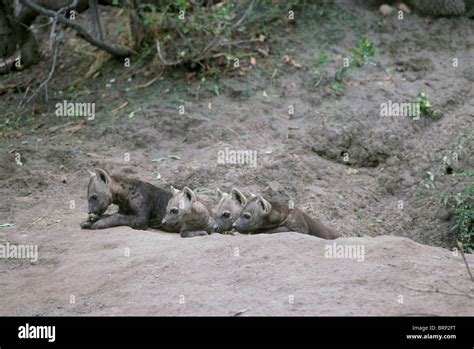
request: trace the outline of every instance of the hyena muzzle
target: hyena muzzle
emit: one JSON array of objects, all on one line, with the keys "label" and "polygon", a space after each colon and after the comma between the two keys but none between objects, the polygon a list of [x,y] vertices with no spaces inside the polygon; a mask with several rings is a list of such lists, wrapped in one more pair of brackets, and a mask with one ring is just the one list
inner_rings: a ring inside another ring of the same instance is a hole
[{"label": "hyena muzzle", "polygon": [[165,226],[171,225],[174,226],[178,224],[181,228],[180,233],[182,237],[189,237],[202,236],[210,234],[213,232],[213,224],[214,222],[210,211],[207,207],[190,188],[186,187],[181,191],[172,187],[173,197],[169,201],[166,210],[166,214],[162,221]]},{"label": "hyena muzzle", "polygon": [[235,188],[233,188],[230,194],[223,192],[219,189],[217,189],[217,195],[219,202],[215,210],[214,218],[215,222],[213,226],[213,231],[217,233],[221,233],[233,230],[232,225],[238,218],[243,209],[247,203],[247,198],[242,192]]}]

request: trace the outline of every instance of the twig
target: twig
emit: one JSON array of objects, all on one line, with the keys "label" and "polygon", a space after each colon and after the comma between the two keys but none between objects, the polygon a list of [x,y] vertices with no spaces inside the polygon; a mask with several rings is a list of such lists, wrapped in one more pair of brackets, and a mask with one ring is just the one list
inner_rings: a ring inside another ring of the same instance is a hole
[{"label": "twig", "polygon": [[[115,56],[122,57],[130,56],[132,52],[129,50],[120,47],[115,44],[110,44],[100,40],[90,35],[82,26],[78,24],[74,21],[68,19],[62,16],[58,16],[58,21],[63,24],[74,29],[87,41],[93,45],[102,49],[111,54]],[[26,6],[43,15],[50,17],[55,17],[57,12],[47,9],[39,5],[34,3],[30,0],[19,0],[21,4]]]},{"label": "twig", "polygon": [[43,216],[34,221],[29,224],[29,226],[30,226],[38,222],[44,218],[46,216]]},{"label": "twig", "polygon": [[241,25],[247,17],[251,12],[253,8],[255,1],[256,0],[252,0],[249,6],[246,10],[242,16],[232,27],[233,28],[235,28]]},{"label": "twig", "polygon": [[259,42],[259,39],[250,39],[248,40],[229,41],[223,41],[219,44],[222,46],[231,45],[239,46],[238,45],[246,43]]},{"label": "twig", "polygon": [[239,316],[248,311],[252,309],[250,308],[245,308],[245,309],[238,311],[237,312],[232,315],[234,316]]},{"label": "twig", "polygon": [[468,263],[464,254],[464,249],[463,244],[462,242],[458,240],[457,243],[458,248],[460,252],[465,264],[469,275],[472,282],[473,281],[474,283],[474,279],[469,267]]},{"label": "twig", "polygon": [[420,289],[411,287],[404,285],[401,286],[411,290],[419,292],[436,293],[452,296],[458,296],[467,297],[471,299],[474,299],[474,295],[469,293],[452,293],[444,291],[442,291],[432,285],[429,284],[430,288],[431,289]]},{"label": "twig", "polygon": [[[186,60],[191,62],[198,63],[207,57],[209,53],[213,51],[216,47],[223,46],[237,45],[241,43],[259,41],[255,40],[229,41],[222,41],[221,35],[223,28],[223,23],[219,23],[217,26],[218,28],[217,32],[214,36],[203,49],[192,57]],[[163,65],[167,66],[171,66],[180,64],[184,61],[180,59],[174,62],[169,62],[164,58],[159,40],[156,41],[157,50],[157,54],[159,59]],[[242,24],[246,19],[252,11],[256,0],[252,0],[246,10],[242,16],[236,23],[230,27],[234,29]],[[178,33],[185,43],[193,52],[197,51],[191,43],[178,28],[174,28]]]},{"label": "twig", "polygon": [[201,53],[194,57],[193,60],[194,61],[201,61],[205,57],[207,53],[211,51],[216,47],[220,45],[220,38],[219,36],[220,32],[219,32],[201,52]]},{"label": "twig", "polygon": [[195,53],[198,52],[197,50],[186,37],[179,28],[175,28],[176,30],[183,40],[191,50],[192,51]]},{"label": "twig", "polygon": [[42,82],[38,88],[28,99],[25,104],[28,104],[37,94],[42,88],[43,87],[45,87],[46,98],[46,102],[48,100],[47,85],[51,79],[55,71],[56,64],[59,47],[59,44],[62,37],[62,34],[60,34],[58,39],[58,36],[56,36],[54,44],[53,60],[51,69],[47,78]]},{"label": "twig", "polygon": [[161,46],[159,41],[157,38],[156,42],[157,54],[162,64],[166,66],[170,66],[177,65],[183,62],[180,60],[173,62],[168,62],[163,56],[161,52]]},{"label": "twig", "polygon": [[151,80],[143,84],[138,85],[133,88],[136,90],[146,88],[148,87],[157,81],[161,76],[161,74]]},{"label": "twig", "polygon": [[103,41],[103,36],[99,13],[97,0],[89,0],[89,7],[91,11],[91,13],[92,35],[97,38],[97,31],[98,33],[98,38]]}]

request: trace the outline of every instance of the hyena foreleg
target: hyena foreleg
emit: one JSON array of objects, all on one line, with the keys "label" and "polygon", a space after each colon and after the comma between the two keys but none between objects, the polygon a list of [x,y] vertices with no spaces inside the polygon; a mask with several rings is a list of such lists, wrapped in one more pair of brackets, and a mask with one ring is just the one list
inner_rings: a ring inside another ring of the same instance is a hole
[{"label": "hyena foreleg", "polygon": [[148,220],[145,216],[127,215],[116,213],[118,214],[113,214],[109,216],[100,218],[100,219],[91,225],[90,229],[104,229],[117,226],[127,226],[131,227],[135,229],[139,229],[146,230],[147,228]]},{"label": "hyena foreleg", "polygon": [[272,234],[284,232],[288,232],[293,231],[285,226],[282,227],[279,227],[267,230],[262,231],[262,233],[267,234]]},{"label": "hyena foreleg", "polygon": [[188,237],[205,236],[209,234],[205,231],[197,231],[188,230],[184,231],[181,231],[180,236],[184,238]]}]

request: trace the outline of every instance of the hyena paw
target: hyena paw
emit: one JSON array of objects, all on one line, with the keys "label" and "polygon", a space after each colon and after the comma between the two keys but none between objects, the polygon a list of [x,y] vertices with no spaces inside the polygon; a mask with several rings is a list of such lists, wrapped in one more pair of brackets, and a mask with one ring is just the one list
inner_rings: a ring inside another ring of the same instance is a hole
[{"label": "hyena paw", "polygon": [[204,236],[208,235],[209,234],[205,231],[183,231],[180,233],[181,237],[185,238],[189,237]]},{"label": "hyena paw", "polygon": [[84,221],[80,223],[80,227],[83,229],[90,229],[92,225],[92,222],[91,222],[87,220],[88,221]]},{"label": "hyena paw", "polygon": [[91,223],[98,221],[100,217],[99,215],[92,213],[88,215],[88,221],[93,222]]},{"label": "hyena paw", "polygon": [[109,227],[102,221],[100,220],[96,222],[91,225],[91,229],[104,229]]}]

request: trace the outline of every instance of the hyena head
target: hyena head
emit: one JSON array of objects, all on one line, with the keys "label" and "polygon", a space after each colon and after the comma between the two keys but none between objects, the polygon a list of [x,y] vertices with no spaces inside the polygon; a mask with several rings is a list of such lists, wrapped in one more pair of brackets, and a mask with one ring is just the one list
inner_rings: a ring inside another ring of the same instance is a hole
[{"label": "hyena head", "polygon": [[213,226],[214,232],[220,233],[232,230],[232,225],[240,215],[240,214],[247,203],[247,198],[237,188],[233,188],[230,194],[222,192],[219,188],[217,192],[219,203],[215,211],[215,222]]},{"label": "hyena head", "polygon": [[238,231],[242,233],[251,232],[263,228],[265,223],[266,219],[270,213],[272,208],[271,204],[260,195],[259,195],[249,200],[249,201],[242,211],[239,217],[232,226],[234,228]]},{"label": "hyena head", "polygon": [[107,173],[107,172],[101,169],[95,169],[95,172],[89,171],[90,177],[88,188],[88,213],[91,214],[101,215],[105,212],[112,202],[112,198],[111,185],[112,181],[111,177]]},{"label": "hyena head", "polygon": [[195,194],[190,188],[186,187],[181,191],[171,186],[171,190],[173,195],[169,201],[167,207],[165,216],[162,221],[162,224],[166,226],[172,226],[177,224],[183,221],[183,218],[191,212],[192,205],[197,199]]}]

